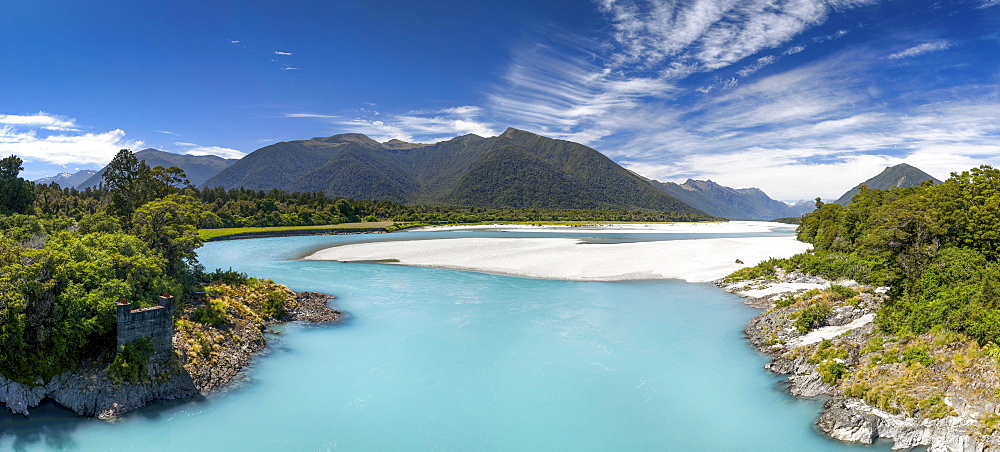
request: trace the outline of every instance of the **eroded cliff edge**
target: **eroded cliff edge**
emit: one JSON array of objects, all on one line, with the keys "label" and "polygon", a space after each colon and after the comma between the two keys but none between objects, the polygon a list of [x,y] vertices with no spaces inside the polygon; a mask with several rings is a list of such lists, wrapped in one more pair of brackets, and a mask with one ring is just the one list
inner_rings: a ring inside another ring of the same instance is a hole
[{"label": "eroded cliff edge", "polygon": [[[233,383],[255,355],[266,347],[265,332],[269,326],[290,321],[304,321],[314,323],[331,323],[343,320],[347,315],[327,305],[332,296],[314,292],[293,292],[283,286],[261,281],[264,286],[252,288],[223,285],[213,286],[210,291],[178,307],[173,338],[174,356],[166,362],[148,364],[140,379],[124,380],[112,374],[107,363],[87,362],[75,371],[58,375],[48,381],[25,384],[0,377],[0,400],[14,414],[29,415],[30,408],[37,406],[45,399],[50,399],[80,415],[105,419],[117,417],[157,400],[183,399],[212,391]],[[288,300],[276,310],[274,300]]]},{"label": "eroded cliff edge", "polygon": [[745,330],[748,339],[755,348],[771,357],[767,370],[788,376],[790,394],[799,397],[827,397],[822,413],[816,423],[818,429],[841,441],[869,444],[880,438],[893,440],[893,449],[907,449],[924,446],[931,451],[969,451],[1000,450],[1000,369],[995,351],[949,333],[936,331],[917,336],[895,337],[881,334],[874,321],[879,307],[888,300],[884,289],[859,285],[851,281],[832,282],[798,272],[776,271],[774,277],[767,279],[715,282],[729,291],[744,296],[747,304],[765,310],[749,322]]}]

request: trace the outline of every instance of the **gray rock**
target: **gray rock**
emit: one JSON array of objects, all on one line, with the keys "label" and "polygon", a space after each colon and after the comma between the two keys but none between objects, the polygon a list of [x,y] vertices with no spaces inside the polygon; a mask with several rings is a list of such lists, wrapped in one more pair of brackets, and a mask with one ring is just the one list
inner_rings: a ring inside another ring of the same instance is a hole
[{"label": "gray rock", "polygon": [[[90,363],[73,372],[68,372],[55,376],[48,382],[31,385],[12,381],[0,375],[0,400],[12,413],[28,416],[30,408],[37,406],[45,399],[50,399],[80,415],[107,419],[117,417],[157,400],[181,399],[222,388],[236,380],[255,355],[267,346],[262,331],[256,328],[243,328],[234,331],[237,339],[233,345],[224,348],[212,366],[193,367],[193,372],[182,366],[183,357],[175,358],[166,363],[153,364],[147,369],[151,378],[141,383],[116,382],[108,375],[105,364]],[[342,320],[347,315],[329,307],[326,302],[334,297],[324,294],[308,292],[297,294],[300,308],[281,321],[299,320],[320,323]]]}]

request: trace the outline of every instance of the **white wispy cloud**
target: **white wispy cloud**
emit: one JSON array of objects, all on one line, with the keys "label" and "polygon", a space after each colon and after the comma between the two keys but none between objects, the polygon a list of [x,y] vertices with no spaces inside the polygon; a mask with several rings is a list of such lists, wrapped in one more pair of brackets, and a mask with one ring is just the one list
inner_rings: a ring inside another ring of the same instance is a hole
[{"label": "white wispy cloud", "polygon": [[687,1],[665,0],[602,0],[601,9],[610,16],[616,41],[622,49],[615,57],[620,64],[640,64],[655,68],[669,59],[675,69],[664,73],[682,77],[692,73],[725,67],[765,49],[778,47],[808,28],[823,22],[833,9],[845,9],[872,2],[866,1],[790,0],[777,2],[770,0],[701,0]]},{"label": "white wispy cloud", "polygon": [[125,132],[120,129],[99,133],[55,134],[40,137],[35,130],[19,130],[11,125],[0,126],[0,155],[17,155],[27,162],[35,161],[59,165],[103,165],[110,161],[121,148],[135,149],[143,146],[143,141],[125,139]]},{"label": "white wispy cloud", "polygon": [[465,105],[433,110],[418,110],[400,114],[383,114],[374,109],[374,105],[370,104],[353,116],[310,113],[306,112],[296,113],[283,113],[282,117],[293,118],[318,119],[335,126],[337,133],[347,132],[362,133],[378,141],[384,141],[392,139],[423,142],[434,141],[472,133],[482,136],[493,136],[499,133],[487,122],[480,119],[484,109],[477,106]]},{"label": "white wispy cloud", "polygon": [[558,54],[549,46],[538,46],[519,53],[504,78],[504,83],[496,88],[487,97],[488,110],[502,123],[531,130],[554,137],[587,143],[614,133],[606,120],[616,112],[632,110],[650,99],[666,99],[678,90],[672,83],[656,77],[628,76],[577,55]]},{"label": "white wispy cloud", "polygon": [[767,55],[769,56],[760,57],[752,64],[745,66],[737,72],[740,76],[745,77],[759,70],[768,65],[772,64],[777,61],[778,57],[771,55]]},{"label": "white wispy cloud", "polygon": [[334,122],[352,132],[363,133],[379,141],[394,139],[405,141],[434,141],[461,135],[472,134],[483,136],[494,136],[500,133],[489,124],[479,119],[483,109],[475,106],[458,106],[439,110],[421,111],[413,111],[405,114],[393,115],[381,115],[377,112],[370,112],[369,117]]},{"label": "white wispy cloud", "polygon": [[799,53],[805,50],[806,46],[802,45],[798,45],[789,48],[782,53],[784,55],[791,55]]},{"label": "white wispy cloud", "polygon": [[951,171],[960,171],[983,163],[1000,164],[1000,104],[994,95],[999,86],[973,86],[920,93],[928,99],[961,99],[965,100],[932,101],[900,113],[868,97],[864,84],[873,76],[871,71],[879,65],[876,53],[848,52],[821,62],[780,73],[734,89],[725,95],[702,99],[698,104],[671,113],[688,119],[662,128],[637,129],[609,153],[627,167],[650,178],[680,182],[688,178],[709,179],[735,187],[757,186],[773,197],[789,200],[814,197],[835,198],[858,182],[876,174],[886,166],[907,161],[943,180]]},{"label": "white wispy cloud", "polygon": [[[791,0],[775,2],[771,0],[602,0],[598,7],[607,14],[612,26],[614,43],[610,52],[600,43],[589,43],[581,38],[556,36],[551,43],[518,49],[503,82],[488,95],[486,105],[496,122],[529,129],[546,135],[588,143],[603,140],[635,127],[633,118],[637,110],[651,104],[667,104],[686,94],[677,86],[692,74],[718,70],[739,62],[762,51],[783,46],[807,28],[822,23],[832,11],[860,6],[871,1]],[[713,82],[694,89],[704,95],[718,89],[733,89],[751,75],[789,55],[805,51],[805,45],[795,45],[775,54],[759,56],[734,73],[718,75]],[[816,105],[787,102],[788,109],[771,108],[775,121],[801,114],[817,117]],[[835,39],[847,33],[845,29],[829,37]]]},{"label": "white wispy cloud", "polygon": [[293,53],[292,52],[280,51],[274,51],[274,54],[278,55],[287,56],[293,55]]},{"label": "white wispy cloud", "polygon": [[380,120],[371,120],[358,118],[352,120],[338,123],[340,126],[344,126],[348,132],[361,133],[381,142],[393,139],[404,141],[414,141],[413,135],[396,125],[390,124]]},{"label": "white wispy cloud", "polygon": [[813,41],[818,43],[835,40],[839,39],[847,35],[851,31],[844,29],[839,29],[835,33],[828,35],[813,38]]},{"label": "white wispy cloud", "polygon": [[39,128],[55,131],[79,131],[74,119],[53,115],[43,112],[39,112],[32,115],[0,115],[0,124],[20,127]]},{"label": "white wispy cloud", "polygon": [[178,134],[170,131],[160,130],[154,130],[155,132],[165,134],[176,136],[180,136]]},{"label": "white wispy cloud", "polygon": [[333,115],[322,114],[308,113],[283,113],[282,116],[290,118],[320,118],[327,119],[338,118],[341,116]]},{"label": "white wispy cloud", "polygon": [[281,70],[286,71],[297,70],[300,68],[296,67],[289,66],[285,66],[280,68]]},{"label": "white wispy cloud", "polygon": [[180,151],[181,154],[198,156],[213,155],[229,159],[238,159],[243,157],[247,154],[238,150],[224,147],[214,146],[202,146],[194,143],[184,142],[175,142],[174,144],[182,148]]},{"label": "white wispy cloud", "polygon": [[950,43],[946,41],[933,41],[935,42],[930,42],[911,47],[896,53],[891,54],[887,57],[890,59],[898,59],[916,56],[937,51],[945,50],[950,47]]}]

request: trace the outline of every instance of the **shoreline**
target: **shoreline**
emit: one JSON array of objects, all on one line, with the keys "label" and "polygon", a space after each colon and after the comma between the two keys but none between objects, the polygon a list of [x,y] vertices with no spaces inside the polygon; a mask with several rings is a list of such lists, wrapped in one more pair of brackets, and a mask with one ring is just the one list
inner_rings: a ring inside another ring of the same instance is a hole
[{"label": "shoreline", "polygon": [[[106,363],[85,363],[76,370],[57,375],[47,382],[32,385],[16,382],[0,376],[0,400],[11,413],[30,417],[29,410],[48,400],[78,415],[110,420],[158,401],[187,399],[232,386],[255,357],[265,350],[268,344],[264,334],[270,326],[298,321],[320,324],[336,324],[345,320],[348,315],[327,305],[334,296],[315,292],[295,292],[296,308],[282,317],[265,321],[259,324],[249,319],[237,319],[230,325],[226,325],[227,334],[213,333],[214,328],[207,327],[192,331],[175,328],[173,337],[174,355],[168,362],[148,364],[148,377],[138,382],[116,381],[109,375]],[[203,353],[195,350],[191,335],[213,335],[218,343],[213,343],[214,361],[199,360]]]},{"label": "shoreline", "polygon": [[374,228],[363,228],[341,229],[332,228],[328,229],[305,229],[299,230],[277,231],[248,232],[214,237],[205,240],[205,242],[251,239],[258,238],[289,237],[296,236],[331,235],[368,234],[389,233],[385,228],[378,227]]},{"label": "shoreline", "polygon": [[[859,374],[878,366],[883,354],[877,354],[879,361],[871,361],[871,347],[883,342],[874,322],[875,313],[886,297],[881,289],[857,285],[851,281],[838,282],[862,290],[853,302],[846,300],[836,304],[816,328],[803,333],[794,326],[794,319],[810,308],[797,303],[783,307],[775,301],[805,293],[808,288],[794,285],[804,279],[812,288],[829,287],[833,282],[796,272],[779,272],[775,278],[766,280],[716,281],[716,285],[726,291],[744,297],[744,304],[763,311],[747,322],[744,335],[754,349],[771,359],[764,367],[770,372],[787,376],[789,395],[800,398],[828,397],[814,425],[820,431],[837,441],[870,445],[881,439],[892,440],[894,450],[924,447],[931,451],[969,451],[996,450],[1000,445],[1000,432],[984,426],[983,419],[992,415],[1000,406],[987,396],[974,396],[978,380],[996,381],[999,372],[991,357],[987,366],[978,365],[972,357],[966,367],[971,373],[946,369],[936,362],[925,365],[899,362],[887,366],[888,371],[878,367],[871,385],[887,384],[891,392],[877,397],[898,397],[906,404],[912,403],[914,412],[900,411],[894,404],[880,408],[850,392],[856,390],[860,380],[846,371]],[[928,399],[922,401],[906,383],[908,371],[923,375],[918,385]],[[908,347],[903,340],[875,351],[888,355],[901,353],[895,347]],[[931,335],[909,339],[916,348],[937,339]],[[829,370],[842,365],[843,379]],[[943,380],[932,376],[940,373],[951,374]],[[942,398],[935,398],[934,393],[947,394]]]},{"label": "shoreline", "polygon": [[578,233],[582,234],[594,232],[635,233],[675,233],[679,234],[692,233],[700,233],[769,232],[779,228],[794,228],[795,225],[774,222],[760,221],[743,221],[687,222],[655,223],[599,223],[572,225],[548,224],[515,224],[505,223],[462,225],[435,225],[423,226],[407,229],[411,231],[431,232],[459,230],[495,230],[499,232],[513,231],[520,232],[545,232]]}]

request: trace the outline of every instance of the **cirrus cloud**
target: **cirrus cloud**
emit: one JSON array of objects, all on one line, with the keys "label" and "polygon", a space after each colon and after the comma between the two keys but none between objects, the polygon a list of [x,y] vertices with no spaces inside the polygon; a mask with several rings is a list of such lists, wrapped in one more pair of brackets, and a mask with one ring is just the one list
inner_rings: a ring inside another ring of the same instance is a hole
[{"label": "cirrus cloud", "polygon": [[935,42],[930,42],[911,47],[896,53],[890,54],[887,58],[895,60],[905,58],[917,56],[928,53],[944,50],[950,47],[950,43],[946,41],[933,41]]}]

